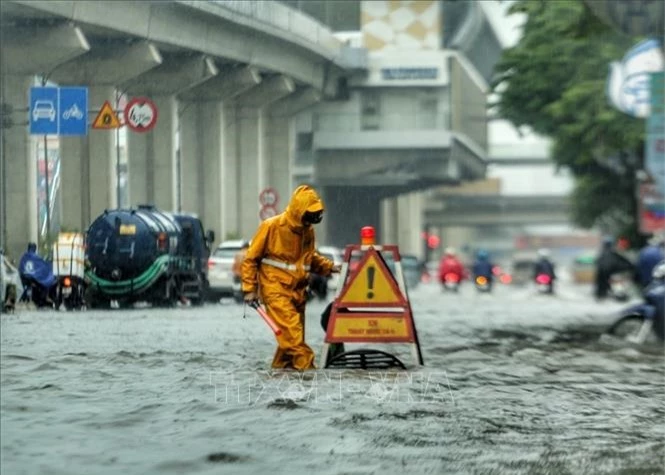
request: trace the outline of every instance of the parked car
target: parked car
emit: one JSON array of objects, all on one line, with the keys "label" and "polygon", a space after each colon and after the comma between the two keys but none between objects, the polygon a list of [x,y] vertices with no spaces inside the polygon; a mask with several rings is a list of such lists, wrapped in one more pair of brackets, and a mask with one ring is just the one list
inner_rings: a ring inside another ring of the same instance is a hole
[{"label": "parked car", "polygon": [[233,297],[240,288],[240,283],[234,281],[234,276],[232,270],[232,266],[236,255],[247,241],[243,240],[228,240],[221,243],[213,252],[208,261],[208,270],[209,290],[208,294],[210,298],[216,301],[223,297]]},{"label": "parked car", "polygon": [[[318,253],[323,256],[331,260],[336,264],[342,265],[343,261],[343,251],[337,247],[329,246],[319,246],[318,249]],[[334,292],[337,290],[339,283],[339,275],[338,273],[332,274],[328,280],[328,290]]]}]

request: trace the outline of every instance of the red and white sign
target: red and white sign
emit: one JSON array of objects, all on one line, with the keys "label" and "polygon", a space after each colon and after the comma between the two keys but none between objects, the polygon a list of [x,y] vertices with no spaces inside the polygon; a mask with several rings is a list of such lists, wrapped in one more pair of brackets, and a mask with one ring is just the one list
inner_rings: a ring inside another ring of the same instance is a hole
[{"label": "red and white sign", "polygon": [[279,196],[277,192],[274,188],[268,187],[261,191],[259,197],[259,201],[262,206],[268,206],[275,207],[279,200]]},{"label": "red and white sign", "polygon": [[261,208],[261,209],[259,213],[259,216],[261,220],[265,220],[272,217],[277,215],[278,213],[277,209],[274,206],[270,205],[266,205]]},{"label": "red and white sign", "polygon": [[133,131],[142,133],[150,130],[155,126],[158,115],[157,107],[150,99],[143,97],[137,97],[139,98],[134,98],[128,102],[124,110],[124,116],[125,122]]}]

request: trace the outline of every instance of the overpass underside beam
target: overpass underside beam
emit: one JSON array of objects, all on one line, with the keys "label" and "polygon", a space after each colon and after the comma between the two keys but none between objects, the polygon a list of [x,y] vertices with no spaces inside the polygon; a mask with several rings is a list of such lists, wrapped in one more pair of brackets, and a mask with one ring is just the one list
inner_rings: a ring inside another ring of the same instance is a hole
[{"label": "overpass underside beam", "polygon": [[151,43],[147,41],[140,41],[128,46],[117,45],[94,46],[90,52],[62,65],[52,73],[51,79],[57,83],[79,85],[83,84],[116,86],[140,75],[162,63],[162,57],[158,49]]},{"label": "overpass underside beam", "polygon": [[480,226],[485,225],[504,226],[562,224],[567,224],[571,221],[566,211],[544,212],[528,212],[524,213],[516,212],[476,213],[471,210],[467,212],[435,212],[427,211],[425,219],[428,224],[435,226]]},{"label": "overpass underside beam", "polygon": [[47,75],[61,65],[89,51],[91,46],[80,28],[70,24],[64,24],[52,27],[7,27],[2,29],[2,74],[33,75]]}]

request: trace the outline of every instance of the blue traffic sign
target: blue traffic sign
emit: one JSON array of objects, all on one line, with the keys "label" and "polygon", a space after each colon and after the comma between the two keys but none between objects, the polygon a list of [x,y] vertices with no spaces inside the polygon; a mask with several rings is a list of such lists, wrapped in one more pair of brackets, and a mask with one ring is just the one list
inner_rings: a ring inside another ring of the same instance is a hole
[{"label": "blue traffic sign", "polygon": [[30,108],[29,112],[30,134],[35,135],[86,135],[88,127],[88,89],[84,87],[31,87],[30,92]]},{"label": "blue traffic sign", "polygon": [[29,112],[30,134],[37,134],[41,135],[50,134],[58,134],[59,129],[58,118],[58,88],[52,87],[32,87],[30,90],[30,108]]},{"label": "blue traffic sign", "polygon": [[84,87],[63,87],[59,89],[59,135],[86,135],[88,127],[88,89]]}]

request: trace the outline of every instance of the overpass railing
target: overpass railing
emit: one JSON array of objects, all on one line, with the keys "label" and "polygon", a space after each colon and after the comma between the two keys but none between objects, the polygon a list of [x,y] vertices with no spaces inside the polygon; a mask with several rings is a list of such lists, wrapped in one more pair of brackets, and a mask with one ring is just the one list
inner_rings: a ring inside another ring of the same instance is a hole
[{"label": "overpass railing", "polygon": [[186,4],[192,7],[214,12],[229,19],[235,23],[249,25],[252,21],[262,23],[268,30],[275,29],[299,39],[301,45],[308,48],[329,59],[343,60],[345,48],[341,41],[336,38],[330,30],[305,14],[274,1],[221,0],[209,0],[205,2],[184,0],[179,2]]}]

